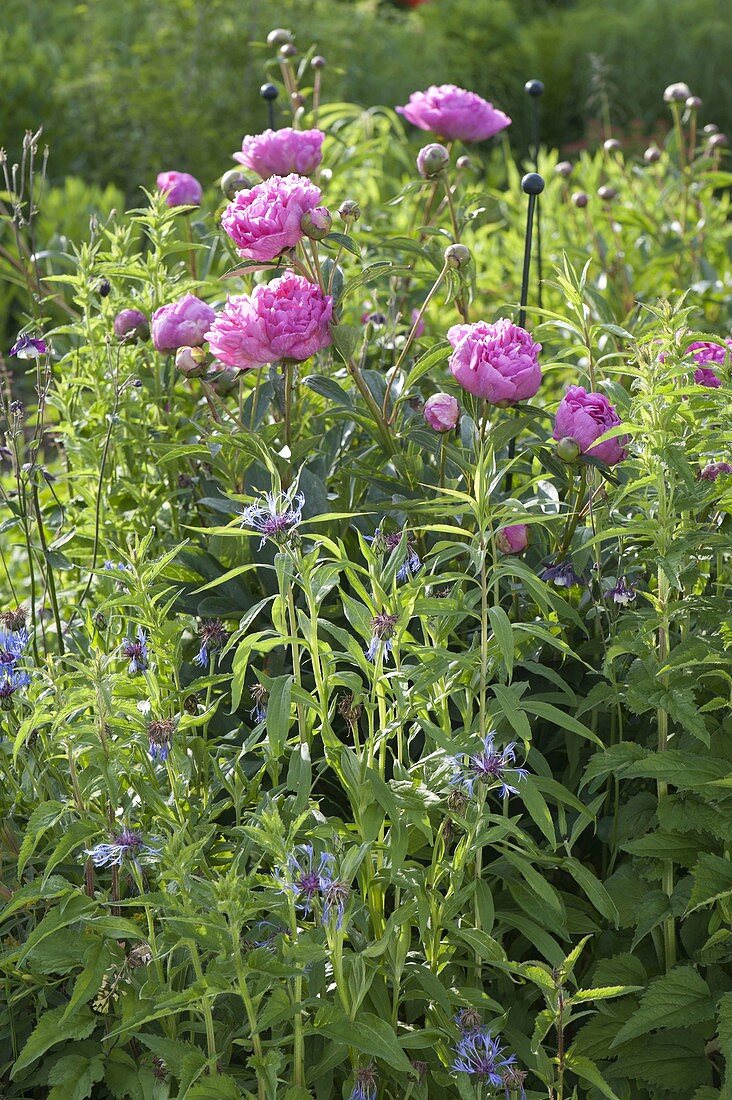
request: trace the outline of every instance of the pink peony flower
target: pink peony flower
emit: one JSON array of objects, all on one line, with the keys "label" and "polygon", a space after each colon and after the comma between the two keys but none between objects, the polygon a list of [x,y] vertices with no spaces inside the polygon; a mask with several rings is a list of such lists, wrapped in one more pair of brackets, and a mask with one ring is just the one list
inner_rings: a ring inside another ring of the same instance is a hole
[{"label": "pink peony flower", "polygon": [[694,373],[694,380],[697,384],[711,388],[719,388],[722,384],[721,380],[715,371],[708,364],[723,364],[730,353],[732,346],[732,341],[726,341],[727,347],[708,341],[698,341],[690,344],[687,350],[687,354],[691,354],[697,367]]},{"label": "pink peony flower", "polygon": [[286,358],[303,361],[332,343],[329,325],[332,318],[333,299],[329,296],[324,296],[319,287],[293,272],[287,272],[281,277],[255,287],[252,293],[230,297],[224,309],[217,314],[207,334],[212,354],[224,365],[241,369],[256,368]]},{"label": "pink peony flower", "polygon": [[308,177],[317,169],[322,159],[323,132],[315,129],[300,131],[289,128],[283,128],[275,131],[269,129],[260,134],[245,136],[242,143],[242,151],[233,154],[233,159],[259,175],[264,179],[274,176],[286,176],[292,173]]},{"label": "pink peony flower", "polygon": [[167,205],[172,207],[184,205],[199,206],[203,196],[203,188],[197,179],[188,173],[175,171],[159,173],[156,180],[157,187],[166,197]]},{"label": "pink peony flower", "polygon": [[487,140],[511,124],[511,119],[490,103],[474,93],[449,84],[432,86],[425,91],[412,93],[408,104],[395,110],[421,129],[433,131],[444,139],[471,142]]},{"label": "pink peony flower", "polygon": [[205,333],[215,318],[215,311],[211,306],[189,293],[175,302],[161,307],[153,313],[151,327],[153,343],[157,351],[174,351],[181,347],[190,347],[199,346],[205,341]]},{"label": "pink peony flower", "polygon": [[304,235],[300,223],[305,213],[320,205],[321,191],[304,177],[292,174],[284,177],[274,176],[249,190],[241,190],[228,205],[221,219],[222,227],[236,245],[239,256],[259,261],[269,261],[296,245]]},{"label": "pink peony flower", "polygon": [[529,540],[529,530],[527,524],[516,524],[507,526],[502,528],[497,532],[496,539],[496,545],[499,551],[504,554],[517,554],[522,552],[527,547]]},{"label": "pink peony flower", "polygon": [[614,465],[626,457],[627,436],[616,436],[595,446],[594,441],[621,422],[614,407],[602,393],[588,393],[582,386],[569,386],[557,410],[553,438],[558,441],[568,438],[575,441],[581,453],[586,453],[610,466]]},{"label": "pink peony flower", "polygon": [[460,415],[460,407],[458,401],[451,395],[440,392],[430,396],[425,403],[423,413],[425,421],[434,430],[438,432],[446,432],[454,429],[458,422]]},{"label": "pink peony flower", "polygon": [[493,324],[483,322],[455,325],[446,334],[454,349],[448,362],[453,375],[464,389],[494,405],[507,406],[534,396],[538,390],[541,382],[541,369],[537,359],[542,346],[535,342],[527,331],[504,318]]},{"label": "pink peony flower", "polygon": [[700,471],[699,476],[701,479],[715,482],[720,475],[732,473],[732,464],[726,461],[718,461],[720,462],[711,463],[706,466]]},{"label": "pink peony flower", "polygon": [[414,340],[419,339],[424,334],[426,326],[425,325],[424,317],[420,318],[420,310],[415,308],[411,312],[410,317],[411,325],[414,326],[416,325],[414,333]]},{"label": "pink peony flower", "polygon": [[145,314],[134,308],[130,308],[120,311],[114,318],[114,335],[121,341],[129,341],[137,339],[144,340],[149,334],[149,321]]}]

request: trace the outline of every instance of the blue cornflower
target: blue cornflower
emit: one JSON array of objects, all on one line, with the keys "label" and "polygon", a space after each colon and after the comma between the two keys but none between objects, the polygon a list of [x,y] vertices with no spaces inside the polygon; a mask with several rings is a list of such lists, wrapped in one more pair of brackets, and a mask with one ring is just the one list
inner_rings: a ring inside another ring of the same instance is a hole
[{"label": "blue cornflower", "polygon": [[200,648],[198,653],[193,659],[194,663],[205,668],[209,662],[210,653],[220,650],[226,643],[230,635],[219,619],[209,619],[201,622],[198,629],[200,641]]},{"label": "blue cornflower", "polygon": [[135,639],[126,639],[122,646],[122,652],[123,656],[130,660],[128,670],[130,675],[134,675],[145,672],[149,666],[149,655],[147,643],[147,637],[141,626],[138,626]]},{"label": "blue cornflower", "polygon": [[495,735],[491,733],[484,738],[482,751],[472,755],[465,753],[455,759],[456,771],[451,779],[451,783],[459,783],[473,795],[476,781],[487,783],[500,783],[500,792],[502,796],[518,793],[517,789],[507,781],[506,772],[511,772],[517,782],[527,778],[528,770],[514,765],[516,744],[512,742],[499,751],[495,748]]},{"label": "blue cornflower", "polygon": [[302,520],[302,511],[305,501],[304,494],[300,493],[294,495],[291,491],[287,493],[266,493],[262,502],[248,506],[242,512],[243,523],[253,528],[262,534],[260,549],[265,543],[268,537],[279,543],[284,541]]},{"label": "blue cornflower", "polygon": [[312,912],[314,899],[319,895],[323,895],[333,881],[332,876],[334,857],[327,851],[316,857],[312,844],[305,844],[297,847],[287,858],[286,868],[275,870],[275,877],[282,890],[293,894],[305,914]]},{"label": "blue cornflower", "polygon": [[624,607],[636,599],[637,593],[634,587],[626,582],[626,577],[624,576],[618,579],[614,587],[608,590],[605,594],[605,599],[612,599],[614,603]]},{"label": "blue cornflower", "polygon": [[8,710],[12,709],[13,703],[13,696],[17,690],[27,687],[31,683],[31,678],[29,674],[25,672],[16,670],[11,670],[6,667],[0,675],[0,709],[4,710]]},{"label": "blue cornflower", "polygon": [[252,929],[248,942],[255,948],[264,948],[269,951],[275,951],[275,942],[278,936],[282,935],[286,930],[282,925],[266,920],[255,923]]},{"label": "blue cornflower", "polygon": [[113,836],[111,843],[101,843],[90,849],[85,849],[85,855],[90,856],[96,867],[111,866],[122,866],[124,860],[129,859],[139,867],[139,856],[159,856],[160,850],[143,843],[141,834],[137,831],[123,828],[120,833]]},{"label": "blue cornflower", "polygon": [[414,548],[414,537],[410,531],[399,531],[388,534],[384,534],[378,527],[373,536],[366,536],[367,541],[371,542],[375,548],[391,553],[398,548],[404,539],[406,543],[406,554],[405,559],[396,574],[397,580],[403,581],[416,574],[421,569],[421,561]]},{"label": "blue cornflower", "polygon": [[377,1095],[378,1087],[378,1076],[375,1065],[371,1064],[361,1068],[357,1071],[355,1082],[349,1100],[374,1100]]},{"label": "blue cornflower", "polygon": [[544,569],[540,575],[542,580],[553,583],[559,587],[570,587],[582,584],[581,578],[576,572],[570,561],[564,561],[549,565]]},{"label": "blue cornflower", "polygon": [[149,754],[152,760],[158,760],[164,762],[168,757],[172,740],[176,726],[175,719],[161,719],[150,722],[147,730],[149,742]]},{"label": "blue cornflower", "polygon": [[385,612],[381,612],[372,618],[370,623],[373,633],[366,651],[367,658],[371,661],[375,661],[380,646],[382,646],[384,661],[388,661],[388,657],[392,649],[392,641],[398,617]]},{"label": "blue cornflower", "polygon": [[9,671],[13,669],[20,658],[29,640],[28,632],[23,628],[16,630],[1,628],[0,633],[0,670]]},{"label": "blue cornflower", "polygon": [[493,1039],[490,1032],[484,1029],[478,1031],[464,1034],[457,1044],[452,1068],[453,1072],[479,1076],[493,1086],[499,1087],[503,1085],[503,1073],[515,1064],[515,1055],[502,1058],[502,1049],[498,1038]]},{"label": "blue cornflower", "polygon": [[17,336],[16,343],[11,347],[9,355],[22,359],[38,358],[42,355],[46,354],[48,350],[46,343],[41,339],[31,337],[26,333],[22,333]]},{"label": "blue cornflower", "polygon": [[258,723],[264,721],[267,715],[267,707],[268,693],[265,687],[260,683],[255,683],[250,690],[250,694],[254,704],[253,708],[250,711],[250,716],[254,722]]}]

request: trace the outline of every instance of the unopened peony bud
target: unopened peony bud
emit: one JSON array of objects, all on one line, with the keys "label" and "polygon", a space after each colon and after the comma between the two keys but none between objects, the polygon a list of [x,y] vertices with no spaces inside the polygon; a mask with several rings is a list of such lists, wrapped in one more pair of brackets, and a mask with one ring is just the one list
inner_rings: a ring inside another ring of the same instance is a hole
[{"label": "unopened peony bud", "polygon": [[577,191],[572,194],[571,198],[572,204],[578,208],[583,208],[587,207],[589,200],[588,196],[585,192]]},{"label": "unopened peony bud", "polygon": [[470,250],[465,246],[461,244],[452,244],[446,248],[444,255],[444,259],[447,265],[456,269],[464,268],[470,262],[471,258]]},{"label": "unopened peony bud", "polygon": [[614,153],[619,152],[622,148],[621,142],[618,139],[610,138],[603,143],[603,148],[606,153]]},{"label": "unopened peony bud", "polygon": [[643,154],[645,162],[649,164],[657,163],[661,157],[661,151],[657,146],[653,145],[647,148]]},{"label": "unopened peony bud", "polygon": [[516,524],[504,527],[499,530],[496,535],[496,545],[499,551],[503,554],[518,554],[525,550],[529,541],[529,527],[525,524]]},{"label": "unopened peony bud", "polygon": [[449,164],[449,152],[442,144],[432,143],[421,148],[417,157],[417,168],[421,176],[426,179],[434,178],[443,172]]},{"label": "unopened peony bud", "polygon": [[598,190],[598,195],[604,202],[611,202],[617,195],[617,190],[610,185],[603,185]]},{"label": "unopened peony bud", "polygon": [[178,371],[188,377],[199,377],[206,373],[206,353],[202,347],[181,347],[177,349],[175,363]]},{"label": "unopened peony bud", "polygon": [[274,28],[267,36],[267,44],[271,46],[275,46],[279,47],[283,45],[293,43],[293,38],[292,34],[289,30],[282,28]]},{"label": "unopened peony bud", "polygon": [[689,87],[684,83],[675,83],[666,87],[662,97],[666,103],[679,102],[685,102],[689,97],[691,93]]},{"label": "unopened peony bud", "polygon": [[117,314],[114,321],[114,333],[118,340],[125,342],[132,342],[138,340],[145,340],[149,335],[149,325],[148,318],[138,309],[124,309]]},{"label": "unopened peony bud", "polygon": [[249,190],[254,186],[254,182],[241,171],[241,169],[233,168],[228,171],[221,177],[220,184],[222,192],[229,200],[233,200],[234,196],[241,190]]},{"label": "unopened peony bud", "polygon": [[563,178],[568,178],[572,173],[573,167],[570,161],[559,161],[555,167],[555,173]]},{"label": "unopened peony bud", "polygon": [[570,464],[576,462],[582,450],[576,440],[570,437],[564,437],[557,442],[556,451],[557,457],[561,460]]},{"label": "unopened peony bud", "polygon": [[324,69],[327,65],[326,58],[320,55],[316,55],[312,57],[310,63],[311,67],[316,70],[320,70]]},{"label": "unopened peony bud", "polygon": [[347,221],[351,220],[355,221],[359,219],[361,215],[361,210],[357,201],[351,199],[347,199],[342,202],[338,210],[338,213],[342,220]]},{"label": "unopened peony bud", "polygon": [[330,232],[332,224],[332,218],[330,213],[327,208],[323,206],[319,206],[306,211],[301,218],[300,226],[306,236],[313,240],[320,241]]},{"label": "unopened peony bud", "polygon": [[429,397],[425,403],[423,413],[426,423],[434,430],[441,433],[454,429],[460,418],[460,407],[458,401],[451,395],[444,393],[436,393]]}]

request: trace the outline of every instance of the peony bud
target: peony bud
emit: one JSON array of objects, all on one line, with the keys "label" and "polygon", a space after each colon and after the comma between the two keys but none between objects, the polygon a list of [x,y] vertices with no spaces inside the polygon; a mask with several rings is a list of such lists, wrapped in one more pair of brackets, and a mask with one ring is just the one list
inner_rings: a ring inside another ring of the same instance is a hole
[{"label": "peony bud", "polygon": [[496,545],[499,551],[503,554],[517,554],[523,552],[529,544],[529,527],[525,524],[516,524],[504,527],[499,530],[496,535]]},{"label": "peony bud", "polygon": [[350,220],[357,221],[361,216],[361,210],[357,201],[351,199],[347,199],[342,202],[338,210],[338,213],[342,220],[346,221]]},{"label": "peony bud", "polygon": [[662,97],[666,103],[681,102],[685,102],[689,97],[691,93],[689,87],[684,83],[675,83],[666,87]]},{"label": "peony bud", "polygon": [[441,174],[449,164],[449,152],[442,144],[432,143],[421,148],[417,157],[417,168],[421,176],[426,179],[431,179]]},{"label": "peony bud", "polygon": [[114,335],[122,342],[130,342],[147,339],[149,335],[149,322],[144,313],[136,309],[124,309],[117,314],[114,321]]},{"label": "peony bud", "polygon": [[460,416],[460,407],[458,401],[451,395],[444,393],[437,393],[430,396],[425,403],[423,413],[426,423],[434,430],[441,433],[450,431],[456,427]]},{"label": "peony bud", "polygon": [[471,259],[471,254],[469,249],[465,246],[461,244],[452,244],[446,248],[444,255],[445,263],[450,267],[457,269],[463,268],[468,265]]},{"label": "peony bud", "polygon": [[650,164],[657,163],[661,157],[661,150],[655,145],[650,145],[645,151],[643,155],[646,163]]},{"label": "peony bud", "polygon": [[581,191],[577,191],[572,194],[571,198],[572,204],[578,208],[584,208],[588,205],[589,199],[587,194]]},{"label": "peony bud", "polygon": [[573,167],[570,161],[559,161],[555,167],[555,173],[564,178],[568,178],[572,173]]},{"label": "peony bud", "polygon": [[323,206],[319,206],[305,211],[300,222],[300,227],[307,237],[313,240],[317,241],[321,240],[330,232],[332,224],[332,218],[330,213],[327,208]]},{"label": "peony bud", "polygon": [[249,190],[254,186],[254,182],[241,171],[241,169],[235,168],[225,172],[220,181],[220,186],[223,193],[229,200],[233,200],[234,196],[241,190]]},{"label": "peony bud", "polygon": [[611,202],[617,195],[617,190],[610,185],[603,185],[598,190],[597,194],[604,202]]},{"label": "peony bud", "polygon": [[576,462],[581,452],[581,448],[576,440],[570,437],[564,437],[557,442],[556,451],[557,457],[562,461],[570,464]]},{"label": "peony bud", "polygon": [[179,347],[176,352],[176,360],[175,358],[176,369],[187,377],[199,377],[206,373],[206,353],[202,347]]},{"label": "peony bud", "polygon": [[271,46],[275,46],[279,47],[283,45],[293,43],[293,38],[292,34],[289,30],[282,28],[274,28],[267,36],[267,44]]}]

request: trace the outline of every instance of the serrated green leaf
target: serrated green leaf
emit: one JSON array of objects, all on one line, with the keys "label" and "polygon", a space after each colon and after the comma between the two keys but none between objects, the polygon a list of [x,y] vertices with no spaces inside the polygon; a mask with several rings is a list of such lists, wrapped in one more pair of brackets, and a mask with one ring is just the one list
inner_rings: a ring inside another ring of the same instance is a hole
[{"label": "serrated green leaf", "polygon": [[705,1020],[713,1018],[715,1006],[707,983],[691,965],[676,967],[652,983],[642,997],[638,1008],[621,1029],[612,1044],[612,1048],[652,1031],[690,1025]]}]

